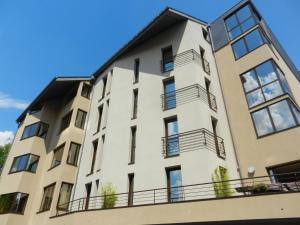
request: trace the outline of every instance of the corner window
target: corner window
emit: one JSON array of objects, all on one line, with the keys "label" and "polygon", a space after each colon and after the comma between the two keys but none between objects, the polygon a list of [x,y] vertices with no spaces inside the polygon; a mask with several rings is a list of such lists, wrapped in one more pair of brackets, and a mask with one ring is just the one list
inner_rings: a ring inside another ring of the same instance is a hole
[{"label": "corner window", "polygon": [[31,172],[35,173],[36,171],[39,159],[39,156],[31,154],[27,154],[25,155],[19,156],[14,158],[10,171],[10,173],[22,172],[23,171]]},{"label": "corner window", "polygon": [[37,122],[37,123],[32,124],[25,127],[21,138],[22,139],[31,138],[29,137],[37,136],[42,138],[46,138],[47,133],[48,131],[49,125],[45,123],[41,122]]},{"label": "corner window", "polygon": [[272,60],[270,60],[241,75],[241,79],[249,108],[256,106],[269,100],[273,99],[286,93],[292,96],[289,86],[282,72]]},{"label": "corner window", "polygon": [[72,165],[77,166],[78,158],[81,145],[73,142],[71,142],[68,155],[67,162],[67,163]]},{"label": "corner window", "polygon": [[61,164],[63,153],[64,148],[65,144],[64,144],[60,146],[54,150],[53,157],[50,169],[55,167]]},{"label": "corner window", "polygon": [[61,122],[60,131],[61,132],[67,128],[69,127],[72,115],[72,111],[70,112],[62,118]]},{"label": "corner window", "polygon": [[255,127],[257,134],[257,136],[261,137],[270,134],[285,130],[290,128],[295,127],[300,125],[299,121],[300,115],[298,108],[289,100],[283,100],[276,103],[266,107],[251,114],[252,116]]},{"label": "corner window", "polygon": [[162,72],[167,72],[173,70],[174,66],[174,61],[172,48],[171,46],[163,49],[162,50]]},{"label": "corner window", "polygon": [[0,214],[14,213],[15,214],[23,214],[25,209],[26,204],[28,199],[29,194],[22,193],[16,192],[18,193],[14,193],[4,194],[0,195]]},{"label": "corner window", "polygon": [[75,126],[82,129],[84,128],[86,117],[87,113],[84,111],[80,109],[78,109],[76,118],[75,122]]},{"label": "corner window", "polygon": [[89,99],[90,98],[90,94],[92,89],[91,86],[85,83],[84,83],[82,87],[81,96],[82,96]]},{"label": "corner window", "polygon": [[46,211],[50,209],[53,197],[53,195],[55,187],[55,183],[53,184],[52,184],[44,188],[44,191],[42,200],[40,208],[40,212]]},{"label": "corner window", "polygon": [[73,184],[62,182],[61,188],[60,191],[57,205],[57,209],[65,211],[67,211],[69,206],[69,203],[71,196],[73,185]]},{"label": "corner window", "polygon": [[259,28],[256,29],[240,39],[236,42],[232,44],[232,48],[234,53],[235,59],[238,59],[252,51],[257,48],[266,43],[268,43],[266,39],[263,35]]},{"label": "corner window", "polygon": [[225,18],[225,22],[227,30],[230,40],[231,40],[237,37],[257,24],[258,20],[256,13],[255,13],[250,5],[246,5],[233,14],[226,19]]}]

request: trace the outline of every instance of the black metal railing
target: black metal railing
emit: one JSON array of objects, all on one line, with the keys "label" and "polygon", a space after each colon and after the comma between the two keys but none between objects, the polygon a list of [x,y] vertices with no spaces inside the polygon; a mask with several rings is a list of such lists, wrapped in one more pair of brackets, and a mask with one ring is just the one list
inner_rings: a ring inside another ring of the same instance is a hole
[{"label": "black metal railing", "polygon": [[163,110],[166,110],[174,108],[179,105],[184,104],[198,100],[201,100],[208,104],[211,109],[215,111],[217,111],[217,107],[216,98],[212,93],[207,92],[207,90],[200,85],[198,84],[194,84],[192,85],[178,89],[174,91],[162,94],[161,95],[161,106]]},{"label": "black metal railing", "polygon": [[[167,188],[162,188],[138,191],[130,193],[120,193],[112,195],[114,200],[114,204],[111,204],[110,208],[114,208],[138,206],[177,202],[182,202],[208,200],[212,200],[247,196],[248,197],[253,196],[274,194],[291,193],[300,192],[300,173],[295,173],[280,174],[269,176],[264,176],[249,178],[229,180],[205,183],[196,184]],[[61,215],[74,212],[79,212],[83,211],[107,209],[104,204],[104,200],[111,196],[105,195],[107,196],[96,196],[88,198],[80,198],[61,205],[57,207],[57,215]],[[132,198],[132,204],[128,204],[128,197]],[[275,180],[280,176],[281,183]]]},{"label": "black metal railing", "polygon": [[194,61],[202,64],[203,69],[206,73],[210,74],[210,68],[209,63],[206,59],[202,58],[200,54],[193,49],[189,49],[191,50],[188,50],[173,56],[173,58],[168,60],[161,60],[160,62],[161,66],[161,70],[163,73],[166,72],[172,71],[175,67],[179,67],[190,63]]},{"label": "black metal railing", "polygon": [[204,128],[191,131],[181,133],[162,138],[163,152],[164,157],[168,157],[180,154],[182,152],[193,151],[202,149],[206,149],[210,151],[214,152],[220,157],[224,159],[226,156],[224,144],[224,140],[220,137],[215,135],[207,129]]}]

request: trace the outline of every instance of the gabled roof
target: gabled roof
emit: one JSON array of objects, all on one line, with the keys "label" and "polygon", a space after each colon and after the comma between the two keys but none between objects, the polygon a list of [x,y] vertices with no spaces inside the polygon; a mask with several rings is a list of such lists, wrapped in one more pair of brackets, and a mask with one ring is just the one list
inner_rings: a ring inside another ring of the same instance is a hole
[{"label": "gabled roof", "polygon": [[74,86],[78,84],[82,81],[87,81],[91,80],[91,77],[55,77],[44,89],[31,103],[22,113],[17,119],[17,123],[18,122],[22,121],[28,111],[36,109],[40,107],[44,102],[49,100],[58,98],[68,93]]},{"label": "gabled roof", "polygon": [[201,20],[192,16],[174,9],[169,7],[164,10],[156,17],[145,27],[135,36],[126,44],[120,49],[106,62],[92,75],[97,78],[99,76],[116,60],[120,57],[141,44],[146,41],[152,38],[161,32],[165,30],[173,25],[178,23],[182,21],[189,20],[199,23],[205,26],[208,26],[208,23]]}]

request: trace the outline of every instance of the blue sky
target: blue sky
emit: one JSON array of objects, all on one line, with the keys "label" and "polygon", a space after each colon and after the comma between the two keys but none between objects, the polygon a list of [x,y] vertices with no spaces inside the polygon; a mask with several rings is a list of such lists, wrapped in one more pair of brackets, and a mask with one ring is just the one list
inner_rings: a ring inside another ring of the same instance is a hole
[{"label": "blue sky", "polygon": [[[167,6],[180,10],[208,22],[212,21],[228,9],[238,2],[238,0],[134,0],[91,0],[87,1],[81,0],[25,0],[0,0],[0,7],[0,134],[0,138],[4,131],[15,131],[17,126],[15,120],[27,103],[31,102],[52,78],[59,75],[86,76],[91,74],[115,52]],[[254,0],[255,4],[266,20],[271,28],[298,68],[300,68],[300,60],[298,56],[300,51],[300,45],[298,40],[300,23],[300,0],[275,0],[269,1]]]}]

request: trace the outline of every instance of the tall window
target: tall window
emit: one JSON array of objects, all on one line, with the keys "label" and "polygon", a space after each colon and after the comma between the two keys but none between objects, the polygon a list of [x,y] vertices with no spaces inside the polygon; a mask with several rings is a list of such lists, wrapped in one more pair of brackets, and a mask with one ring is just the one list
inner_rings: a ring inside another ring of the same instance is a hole
[{"label": "tall window", "polygon": [[246,5],[240,9],[225,20],[225,22],[227,30],[230,40],[234,39],[235,38],[251,28],[252,27],[258,23],[258,17],[250,5]]},{"label": "tall window", "polygon": [[102,98],[106,97],[105,96],[107,81],[107,76],[102,79],[103,83],[102,94]]},{"label": "tall window", "polygon": [[136,119],[137,118],[138,102],[138,89],[135,89],[133,92],[133,112],[132,119]]},{"label": "tall window", "polygon": [[100,131],[101,123],[103,112],[103,106],[102,104],[99,108],[98,106],[98,118],[97,127],[97,131],[96,132],[98,133]]},{"label": "tall window", "polygon": [[217,119],[213,118],[211,118],[211,120],[213,131],[215,146],[215,150],[218,156],[220,156],[220,152],[218,140],[217,129],[217,121],[218,123]]},{"label": "tall window", "polygon": [[53,157],[50,169],[55,167],[61,164],[63,153],[64,148],[65,144],[60,145],[58,148],[57,148],[54,150]]},{"label": "tall window", "polygon": [[168,79],[163,82],[164,86],[164,109],[166,110],[171,109],[176,107],[176,100],[175,83],[174,78],[170,78],[172,79]]},{"label": "tall window", "polygon": [[95,162],[97,154],[98,143],[98,139],[94,141],[93,144],[92,160],[92,161],[90,173],[91,175],[94,171]]},{"label": "tall window", "polygon": [[62,118],[61,122],[60,131],[61,132],[64,130],[69,127],[72,115],[72,111],[68,113]]},{"label": "tall window", "polygon": [[37,167],[39,159],[39,156],[31,154],[28,154],[20,156],[14,158],[10,171],[10,173],[21,172],[21,171],[36,172]]},{"label": "tall window", "polygon": [[136,127],[134,126],[135,127],[131,127],[131,145],[130,160],[130,164],[133,164],[135,161],[135,157],[136,141]]},{"label": "tall window", "polygon": [[107,95],[110,94],[111,90],[112,83],[113,79],[113,68],[110,72],[110,74],[109,79],[107,83],[108,83],[106,88],[107,90]]},{"label": "tall window", "polygon": [[284,130],[295,127],[300,125],[300,113],[298,108],[289,100],[283,100],[276,103],[254,112],[251,114],[256,130],[257,136],[261,137],[266,135]]},{"label": "tall window", "polygon": [[134,83],[137,83],[139,80],[139,75],[140,61],[139,59],[135,59],[134,64]]},{"label": "tall window", "polygon": [[166,144],[166,155],[167,157],[174,156],[179,154],[179,143],[178,126],[177,117],[173,117],[175,118],[166,119],[165,122],[165,126]]},{"label": "tall window", "polygon": [[77,166],[78,158],[81,145],[73,142],[71,142],[68,155],[67,162],[67,163],[72,165]]},{"label": "tall window", "polygon": [[292,96],[289,86],[282,72],[272,60],[269,60],[249,71],[241,75],[241,78],[246,96],[247,101],[249,108],[250,108],[282,95],[285,93],[287,93]]},{"label": "tall window", "polygon": [[238,59],[252,51],[262,45],[269,42],[267,40],[258,27],[257,29],[256,29],[232,44],[232,48],[234,53],[235,59]]},{"label": "tall window", "polygon": [[203,37],[206,41],[210,43],[210,39],[208,31],[206,29],[202,28],[202,31]]},{"label": "tall window", "polygon": [[75,126],[82,129],[84,128],[86,117],[87,113],[84,111],[80,109],[78,109],[75,123]]},{"label": "tall window", "polygon": [[134,189],[134,174],[128,174],[128,206],[132,206],[133,205]]},{"label": "tall window", "polygon": [[166,170],[167,174],[167,182],[168,194],[168,198],[169,202],[183,201],[183,191],[182,184],[181,171],[180,167],[176,167],[178,168],[174,168],[168,169]]},{"label": "tall window", "polygon": [[17,192],[15,193],[4,194],[0,195],[0,214],[14,213],[17,214],[23,214],[25,209],[28,198],[29,195],[24,193]]},{"label": "tall window", "polygon": [[84,83],[82,87],[81,96],[82,96],[89,99],[90,98],[90,94],[92,89],[91,86],[85,83]]},{"label": "tall window", "polygon": [[55,187],[55,183],[45,187],[44,190],[43,196],[40,208],[41,213],[43,211],[46,211],[50,209],[53,197],[53,195]]},{"label": "tall window", "polygon": [[59,210],[68,210],[69,204],[69,203],[71,196],[73,185],[73,184],[62,182],[61,188],[60,191],[58,200],[57,207]]},{"label": "tall window", "polygon": [[162,72],[167,72],[173,70],[174,66],[174,60],[173,55],[172,46],[162,49]]},{"label": "tall window", "polygon": [[31,138],[29,137],[37,136],[42,138],[46,138],[47,133],[48,131],[49,125],[45,123],[41,122],[37,122],[37,123],[32,124],[25,127],[21,138],[22,139]]},{"label": "tall window", "polygon": [[92,182],[88,183],[84,186],[86,186],[86,200],[85,209],[87,210],[89,207],[89,203],[91,192],[92,186]]}]

